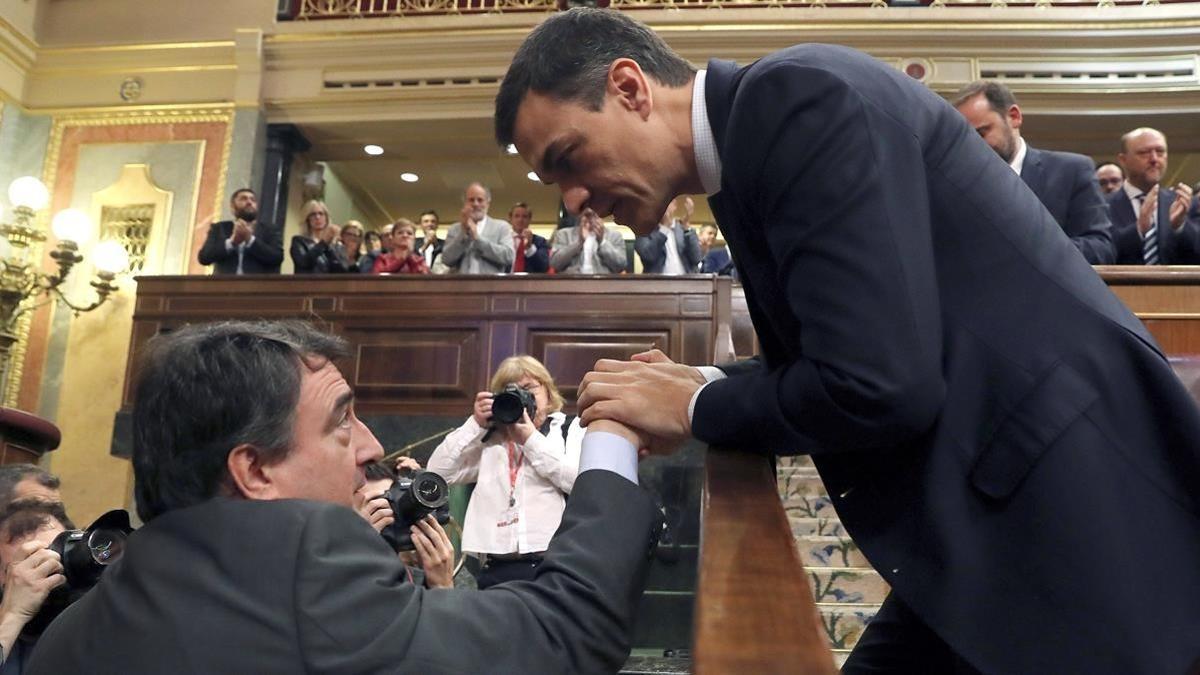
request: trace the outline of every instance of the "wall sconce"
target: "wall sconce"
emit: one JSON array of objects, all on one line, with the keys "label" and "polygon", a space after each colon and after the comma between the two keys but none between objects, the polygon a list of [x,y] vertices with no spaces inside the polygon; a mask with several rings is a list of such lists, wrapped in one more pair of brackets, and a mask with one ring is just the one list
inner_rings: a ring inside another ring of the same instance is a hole
[{"label": "wall sconce", "polygon": [[102,305],[117,288],[114,278],[128,267],[130,257],[118,241],[103,241],[91,252],[97,278],[90,283],[97,293],[97,299],[87,305],[75,304],[63,293],[61,286],[73,267],[84,259],[79,246],[86,242],[92,231],[92,224],[87,214],[77,209],[66,209],[53,216],[51,228],[57,240],[57,247],[49,254],[58,264],[57,273],[49,274],[39,271],[40,261],[31,259],[31,244],[46,240],[46,234],[37,224],[37,213],[48,206],[50,196],[46,186],[34,176],[19,177],[11,183],[8,193],[12,209],[12,223],[0,223],[0,374],[7,369],[12,347],[18,338],[15,332],[18,319],[24,314],[57,299],[77,314],[91,311]]}]

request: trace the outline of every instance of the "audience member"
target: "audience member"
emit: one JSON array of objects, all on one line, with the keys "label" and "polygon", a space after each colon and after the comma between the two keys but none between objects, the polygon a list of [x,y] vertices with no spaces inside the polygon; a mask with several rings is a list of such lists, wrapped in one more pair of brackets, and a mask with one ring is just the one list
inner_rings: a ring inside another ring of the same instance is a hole
[{"label": "audience member", "polygon": [[1103,194],[1107,195],[1117,190],[1121,189],[1125,179],[1124,172],[1120,165],[1112,162],[1106,162],[1098,166],[1095,174],[1099,185]]},{"label": "audience member", "polygon": [[442,255],[446,265],[461,274],[483,274],[504,273],[510,270],[514,259],[512,227],[507,221],[491,218],[488,214],[492,194],[483,184],[476,182],[469,185],[464,192],[464,203],[460,216],[460,221],[451,227],[447,234]]},{"label": "audience member", "polygon": [[393,225],[391,231],[391,247],[389,251],[378,256],[375,260],[372,271],[375,274],[428,274],[429,270],[424,259],[414,248],[416,226],[409,220],[401,217]]},{"label": "audience member", "polygon": [[737,272],[730,253],[727,247],[718,247],[714,246],[706,255],[700,264],[700,272],[705,273],[709,273],[737,278]]},{"label": "audience member", "polygon": [[[562,521],[566,495],[571,493],[579,468],[579,444],[584,433],[577,420],[570,425],[561,411],[564,402],[546,367],[531,356],[513,356],[502,361],[492,379],[491,390],[477,393],[471,415],[458,429],[450,433],[433,452],[427,468],[441,475],[451,484],[475,483],[464,521],[462,551],[480,560],[478,587],[482,590],[501,582],[534,578],[552,537]],[[537,402],[532,419],[527,408],[519,421],[504,425],[492,417],[494,398],[512,384],[523,389]]]},{"label": "audience member", "polygon": [[59,554],[47,548],[58,534],[74,528],[61,503],[32,498],[11,501],[0,512],[0,563],[3,597],[0,606],[0,673],[22,674],[37,645],[37,635],[21,634],[41,609],[51,591],[66,582]]},{"label": "audience member", "polygon": [[513,272],[543,273],[549,271],[549,245],[546,239],[534,233],[530,227],[533,212],[526,202],[517,202],[510,210],[508,214],[514,234],[513,240],[514,254]]},{"label": "audience member", "polygon": [[342,259],[347,270],[352,272],[359,270],[359,264],[363,256],[363,250],[364,228],[358,220],[349,220],[341,227],[338,244],[334,247],[337,253]]},{"label": "audience member", "polygon": [[215,215],[206,219],[208,226],[208,235],[198,255],[198,262],[203,265],[214,265],[214,274],[278,274],[283,257],[280,235],[272,225],[258,222],[257,198],[253,190],[243,188],[234,192],[230,200],[233,220],[215,222]]},{"label": "audience member", "polygon": [[599,274],[624,272],[627,266],[627,254],[623,238],[617,229],[605,225],[595,211],[589,208],[581,212],[577,225],[557,230],[552,238],[550,264],[557,272],[569,274]]},{"label": "audience member", "polygon": [[13,501],[31,498],[54,502],[61,502],[60,479],[39,466],[32,464],[19,463],[0,466],[0,508]]},{"label": "audience member", "polygon": [[[454,588],[454,547],[444,529],[434,516],[429,515],[410,530],[415,552],[401,551],[399,555],[406,568],[409,581],[430,588]],[[395,522],[395,514],[384,494],[393,486],[398,473],[382,462],[370,462],[364,468],[366,483],[354,493],[354,508],[378,533]],[[420,471],[420,464],[410,457],[402,457],[397,464],[397,471]]]},{"label": "audience member", "polygon": [[373,273],[374,265],[378,258],[389,250],[393,225],[389,224],[379,230],[367,233],[365,240],[364,253],[359,262],[359,272],[366,274]]},{"label": "audience member", "polygon": [[422,235],[416,242],[416,249],[424,259],[431,273],[438,274],[445,274],[448,270],[441,259],[444,245],[444,240],[438,237],[439,217],[435,210],[427,210],[420,215],[420,223]]},{"label": "audience member", "polygon": [[1091,264],[1112,264],[1116,258],[1107,208],[1095,177],[1093,160],[1078,154],[1040,150],[1028,145],[1021,136],[1023,117],[1020,107],[1010,90],[999,82],[980,80],[970,84],[958,92],[954,105],[991,148],[1014,170],[1035,194],[1087,260]]},{"label": "audience member", "polygon": [[718,235],[718,229],[715,224],[709,223],[701,226],[698,230],[698,239],[700,243],[702,256],[707,256],[711,249]]},{"label": "audience member", "polygon": [[297,322],[231,322],[188,326],[150,341],[144,351],[132,407],[133,465],[138,512],[145,524],[127,541],[121,562],[47,628],[28,670],[35,674],[86,673],[93,675],[143,673],[616,672],[628,655],[632,619],[647,570],[656,514],[650,498],[636,484],[637,449],[647,443],[619,424],[589,428],[580,457],[587,469],[577,479],[561,525],[534,580],[492,591],[428,590],[407,582],[404,568],[391,548],[351,507],[354,491],[365,482],[363,465],[383,458],[379,443],[354,412],[353,392],[332,361],[348,354],[344,341]]},{"label": "audience member", "polygon": [[346,263],[337,253],[334,246],[337,232],[331,225],[327,209],[323,201],[311,200],[302,208],[302,220],[305,233],[293,236],[290,246],[290,254],[296,274],[312,274],[339,273],[347,271]]},{"label": "audience member", "polygon": [[1192,189],[1181,182],[1174,189],[1160,185],[1168,164],[1167,140],[1163,134],[1152,128],[1139,128],[1126,133],[1121,140],[1121,150],[1117,158],[1124,171],[1126,179],[1121,189],[1109,194],[1107,200],[1113,224],[1113,238],[1116,245],[1118,264],[1149,265],[1200,264],[1200,220],[1189,220],[1187,212],[1192,200]]},{"label": "audience member", "polygon": [[694,203],[691,197],[685,197],[684,202],[684,217],[678,220],[675,216],[678,206],[678,198],[671,200],[662,216],[658,230],[648,235],[639,236],[635,239],[634,246],[643,264],[643,272],[650,274],[681,275],[696,270],[702,259],[701,246],[695,231],[689,227],[690,218],[694,210]]}]

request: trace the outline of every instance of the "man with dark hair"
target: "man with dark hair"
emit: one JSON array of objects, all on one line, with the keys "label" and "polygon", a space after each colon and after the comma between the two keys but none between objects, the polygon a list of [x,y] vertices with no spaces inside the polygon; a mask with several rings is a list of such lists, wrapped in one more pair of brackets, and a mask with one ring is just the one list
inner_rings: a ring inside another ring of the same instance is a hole
[{"label": "man with dark hair", "polygon": [[1124,183],[1125,177],[1124,171],[1119,164],[1112,162],[1105,162],[1098,166],[1095,173],[1097,180],[1103,194],[1107,195],[1120,189]]},{"label": "man with dark hair", "polygon": [[205,242],[197,256],[201,265],[215,265],[214,274],[278,274],[283,258],[282,240],[272,224],[258,222],[257,196],[252,189],[243,188],[234,192],[230,200],[233,220],[215,222],[215,215],[207,217],[208,234]]},{"label": "man with dark hair", "polygon": [[23,673],[37,643],[36,635],[22,635],[30,621],[38,614],[51,591],[66,582],[59,554],[47,548],[58,534],[76,528],[66,514],[62,504],[37,498],[27,498],[9,502],[0,512],[0,590],[3,594],[0,610],[0,672],[18,674]]},{"label": "man with dark hair", "polygon": [[447,271],[444,264],[441,264],[441,256],[444,244],[444,240],[438,237],[439,219],[437,212],[431,209],[421,213],[419,222],[422,232],[422,237],[416,239],[415,247],[419,255],[423,257],[432,274],[442,274]]},{"label": "man with dark hair", "polygon": [[545,238],[534,233],[530,227],[532,216],[532,210],[526,202],[518,202],[510,208],[508,215],[514,234],[514,255],[513,272],[546,273],[549,269],[549,243]]},{"label": "man with dark hair", "polygon": [[1109,194],[1106,198],[1113,225],[1113,238],[1117,253],[1117,264],[1142,265],[1187,265],[1200,264],[1200,220],[1187,216],[1194,195],[1191,187],[1182,182],[1172,188],[1161,185],[1168,166],[1167,138],[1160,132],[1151,128],[1137,128],[1121,136],[1121,149],[1117,158],[1127,176],[1122,188]]},{"label": "man with dark hair", "polygon": [[33,497],[52,502],[61,502],[60,478],[33,464],[10,464],[0,466],[0,509],[12,501]]},{"label": "man with dark hair", "polygon": [[[378,441],[355,414],[353,392],[332,361],[346,354],[346,343],[300,322],[226,323],[188,326],[148,344],[133,400],[133,462],[137,509],[146,524],[129,538],[122,559],[105,573],[96,587],[57,618],[42,638],[31,673],[135,673],[614,672],[628,655],[630,625],[646,572],[655,512],[650,498],[636,485],[636,457],[643,440],[615,422],[585,439],[579,476],[564,521],[535,580],[488,591],[430,590],[409,583],[401,561],[368,522],[352,510],[355,491],[365,484],[364,465],[383,456]],[[432,537],[428,522],[413,526]]]},{"label": "man with dark hair", "polygon": [[[567,209],[595,208],[642,234],[651,231],[674,195],[706,193],[738,267],[763,358],[710,370],[671,363],[656,351],[627,362],[603,360],[581,381],[579,408],[585,423],[614,418],[651,435],[653,452],[668,452],[685,438],[776,454],[810,453],[846,530],[893,590],[848,659],[843,672],[1183,673],[1200,657],[1200,597],[1168,580],[1194,579],[1200,563],[1200,413],[1147,330],[1106,287],[1031,191],[946,101],[915,80],[870,56],[834,45],[801,45],[769,55],[746,67],[711,59],[706,70],[668,81],[659,65],[678,58],[651,30],[617,11],[576,9],[552,16],[532,31],[517,51],[497,97],[497,141],[513,144],[545,182],[559,184]],[[1128,584],[1129,569],[1152,585]]]},{"label": "man with dark hair", "polygon": [[953,104],[991,148],[1014,170],[1036,195],[1087,260],[1093,264],[1112,264],[1116,256],[1111,237],[1108,210],[1094,175],[1092,159],[1073,153],[1040,150],[1028,145],[1020,135],[1024,117],[1015,97],[1003,83],[987,80],[979,80],[968,85],[958,92]]}]

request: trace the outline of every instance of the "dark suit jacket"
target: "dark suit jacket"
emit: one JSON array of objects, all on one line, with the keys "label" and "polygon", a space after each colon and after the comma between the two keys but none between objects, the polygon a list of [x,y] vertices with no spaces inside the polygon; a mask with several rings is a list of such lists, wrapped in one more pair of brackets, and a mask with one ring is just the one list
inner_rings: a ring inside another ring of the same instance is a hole
[{"label": "dark suit jacket", "polygon": [[[430,269],[440,256],[441,256],[444,244],[444,239],[437,238],[433,246],[434,255],[429,262]],[[420,237],[415,240],[414,250],[424,257],[423,249],[425,240],[424,237]]]},{"label": "dark suit jacket", "polygon": [[[546,238],[533,233],[531,240],[535,248],[534,255],[525,255],[525,272],[534,273],[546,273],[549,269],[549,243]],[[515,252],[515,254],[520,254],[520,252]]]},{"label": "dark suit jacket", "polygon": [[304,501],[255,502],[220,498],[158,517],[131,537],[123,560],[105,573],[99,585],[57,619],[40,640],[30,674],[294,673],[613,673],[628,657],[630,625],[647,570],[655,511],[646,492],[612,472],[593,470],[579,475],[561,525],[533,581],[506,583],[485,591],[428,590],[406,583],[404,567],[383,540],[360,516],[343,507]]},{"label": "dark suit jacket", "polygon": [[[644,273],[655,274],[662,273],[665,267],[667,236],[660,230],[656,230],[649,235],[636,237],[634,244],[635,249],[642,261]],[[686,273],[694,270],[701,261],[701,248],[697,233],[692,227],[685,228],[677,223],[671,228],[675,244]]]},{"label": "dark suit jacket", "polygon": [[1108,209],[1098,185],[1092,160],[1082,155],[1070,153],[1039,150],[1027,145],[1026,155],[1022,167],[1021,178],[1027,184],[1089,262],[1094,265],[1113,264],[1116,256],[1110,233]]},{"label": "dark suit jacket", "polygon": [[[1200,216],[1192,216],[1196,213],[1195,202],[1180,230],[1176,231],[1169,227],[1169,208],[1175,197],[1175,191],[1161,187],[1157,205],[1159,226],[1157,230],[1159,258],[1162,265],[1189,265],[1200,264]],[[1137,216],[1134,204],[1122,187],[1106,196],[1113,227],[1113,237],[1117,253],[1117,264],[1144,265],[1143,242],[1136,225]]]},{"label": "dark suit jacket", "polygon": [[714,247],[704,257],[699,266],[700,273],[709,273],[721,275],[731,275],[736,276],[734,267],[732,263],[731,257],[727,249],[723,247]]},{"label": "dark suit jacket", "polygon": [[1182,673],[1200,654],[1200,414],[1146,329],[1100,280],[1033,193],[946,101],[918,82],[864,54],[840,47],[808,45],[777,52],[740,71],[733,63],[710,61],[705,88],[707,109],[723,167],[720,192],[709,199],[741,275],[763,360],[727,368],[731,376],[708,384],[697,398],[691,430],[702,441],[782,453],[811,452],[842,523],[896,595],[973,667],[995,673]]},{"label": "dark suit jacket", "polygon": [[[283,257],[281,240],[273,227],[256,222],[254,228],[254,243],[244,251],[242,266],[244,274],[278,274]],[[236,247],[231,251],[226,251],[225,242],[233,234],[233,221],[219,221],[211,225],[205,241],[198,255],[198,262],[203,265],[215,265],[214,272],[218,274],[237,274],[238,254]]]}]

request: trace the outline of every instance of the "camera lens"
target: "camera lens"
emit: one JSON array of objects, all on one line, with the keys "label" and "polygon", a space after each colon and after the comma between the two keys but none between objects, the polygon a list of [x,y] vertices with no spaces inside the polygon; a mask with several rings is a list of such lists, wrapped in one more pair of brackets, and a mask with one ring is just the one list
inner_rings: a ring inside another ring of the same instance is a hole
[{"label": "camera lens", "polygon": [[111,565],[121,558],[126,540],[126,534],[118,530],[98,529],[90,533],[87,543],[92,559],[98,564],[104,566]]}]

